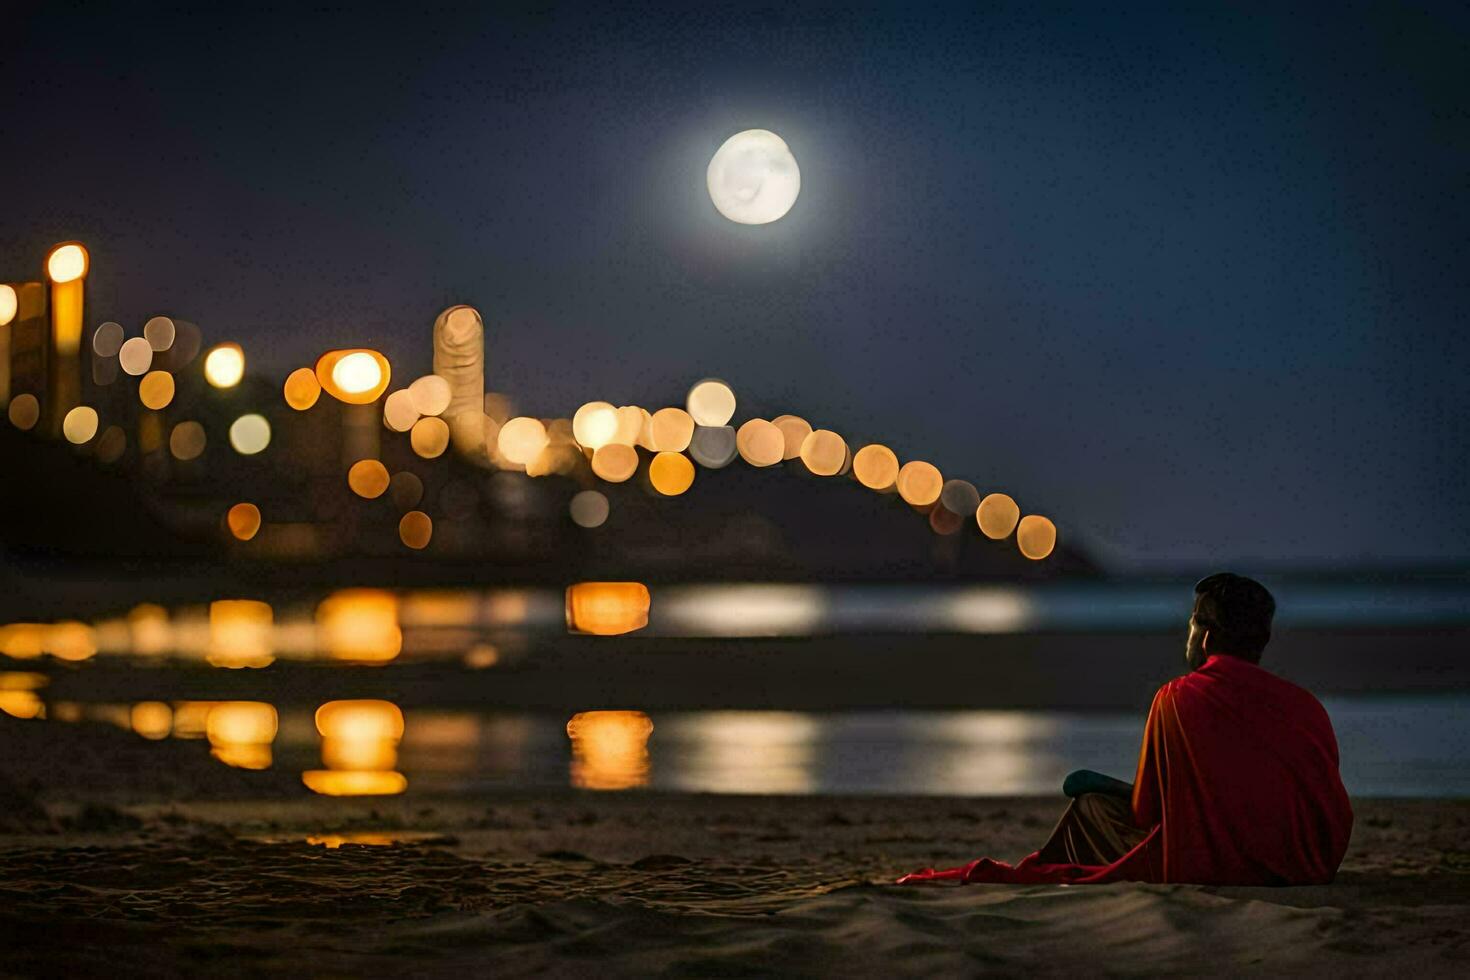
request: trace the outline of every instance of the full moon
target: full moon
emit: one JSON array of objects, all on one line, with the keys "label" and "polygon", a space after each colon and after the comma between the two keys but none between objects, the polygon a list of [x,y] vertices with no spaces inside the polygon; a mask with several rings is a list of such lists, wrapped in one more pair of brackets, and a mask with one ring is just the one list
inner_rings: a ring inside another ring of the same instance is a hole
[{"label": "full moon", "polygon": [[726,140],[710,161],[707,172],[707,184],[712,201],[721,214],[732,221],[743,224],[763,224],[776,221],[790,210],[800,192],[800,172],[796,161],[786,143],[777,135],[767,130],[753,129],[738,133]]}]

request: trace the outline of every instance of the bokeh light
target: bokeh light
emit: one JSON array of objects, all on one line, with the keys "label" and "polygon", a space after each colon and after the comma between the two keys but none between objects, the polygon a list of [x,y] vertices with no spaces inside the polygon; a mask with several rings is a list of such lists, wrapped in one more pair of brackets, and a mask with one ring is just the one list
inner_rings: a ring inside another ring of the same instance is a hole
[{"label": "bokeh light", "polygon": [[126,435],[122,428],[116,425],[110,425],[104,430],[97,443],[95,449],[98,458],[101,462],[109,464],[115,462],[122,457],[126,449],[127,441]]},{"label": "bokeh light", "polygon": [[77,406],[69,411],[63,419],[63,436],[72,444],[81,445],[90,441],[97,434],[99,419],[96,410],[88,406]]},{"label": "bokeh light", "polygon": [[8,284],[0,284],[0,326],[10,325],[18,311],[18,295],[13,287]]},{"label": "bokeh light", "polygon": [[881,444],[870,444],[861,448],[853,457],[852,468],[854,476],[864,486],[877,491],[885,491],[891,489],[896,482],[899,471],[898,459],[891,449]]},{"label": "bokeh light", "polygon": [[139,376],[145,374],[151,366],[153,358],[153,350],[146,340],[140,337],[135,337],[124,341],[118,351],[119,363],[122,370],[130,376]]},{"label": "bokeh light", "polygon": [[174,426],[170,434],[169,441],[170,453],[177,459],[183,461],[193,460],[202,454],[206,446],[206,435],[203,426],[196,421],[184,421]]},{"label": "bokeh light", "polygon": [[770,421],[756,418],[746,421],[737,431],[737,449],[743,459],[752,466],[765,467],[775,465],[783,460],[786,444],[782,430]]},{"label": "bokeh light", "polygon": [[1022,554],[1028,559],[1037,560],[1046,559],[1054,549],[1057,537],[1057,530],[1052,521],[1040,515],[1031,514],[1021,518],[1016,529],[1017,545]]},{"label": "bokeh light", "polygon": [[665,407],[652,414],[650,424],[652,449],[661,452],[682,452],[688,449],[695,427],[694,419],[685,410],[674,407]]},{"label": "bokeh light", "polygon": [[403,512],[416,507],[423,498],[423,483],[418,476],[408,471],[400,471],[392,475],[389,486],[389,495],[395,507]]},{"label": "bokeh light", "polygon": [[359,348],[330,350],[319,358],[314,368],[317,382],[326,393],[345,404],[369,404],[377,400],[387,388],[391,378],[391,368],[386,358],[377,351]]},{"label": "bokeh light", "polygon": [[415,406],[414,399],[409,389],[399,389],[389,394],[384,403],[383,413],[384,423],[389,429],[398,432],[406,432],[411,430],[421,417],[419,411]]},{"label": "bokeh light", "polygon": [[1004,539],[1014,530],[1020,517],[1020,510],[1013,498],[1003,493],[991,493],[982,499],[976,510],[976,521],[981,531],[986,537],[996,540]]},{"label": "bokeh light", "polygon": [[321,393],[321,388],[312,369],[303,367],[295,370],[287,378],[283,386],[284,398],[289,407],[297,411],[305,411],[315,405]]},{"label": "bokeh light", "polygon": [[688,453],[695,461],[706,468],[722,468],[729,465],[738,455],[737,436],[735,429],[729,426],[697,426],[691,439]]},{"label": "bokeh light", "polygon": [[949,479],[942,485],[940,503],[944,508],[952,513],[966,517],[976,513],[980,500],[980,494],[973,484],[961,479]]},{"label": "bokeh light", "polygon": [[583,528],[595,528],[603,525],[609,516],[610,506],[606,496],[599,491],[587,490],[574,495],[569,504],[569,513],[574,523]]},{"label": "bokeh light", "polygon": [[688,413],[697,425],[711,427],[726,426],[735,413],[736,399],[732,389],[722,381],[715,379],[706,379],[694,385],[688,393],[686,407]]},{"label": "bokeh light", "polygon": [[410,442],[413,450],[418,456],[428,459],[436,458],[444,453],[449,444],[450,432],[448,425],[442,418],[430,416],[419,419],[413,426],[410,433]]},{"label": "bokeh light", "polygon": [[616,427],[611,441],[630,446],[636,446],[638,442],[638,437],[642,429],[645,412],[640,406],[620,406],[616,411]]},{"label": "bokeh light", "polygon": [[94,353],[101,357],[108,358],[117,356],[124,342],[125,336],[123,327],[118,323],[109,321],[101,324],[95,331],[92,344]]},{"label": "bokeh light", "polygon": [[166,316],[157,316],[149,319],[144,325],[143,336],[149,342],[151,349],[157,352],[167,351],[173,346],[176,336],[176,330],[174,322]]},{"label": "bokeh light", "polygon": [[377,459],[363,459],[354,462],[348,471],[348,484],[353,493],[365,499],[375,499],[387,491],[390,484],[390,477],[386,467]]},{"label": "bokeh light", "polygon": [[498,452],[508,461],[517,465],[527,465],[537,458],[548,446],[549,438],[545,425],[538,419],[521,416],[509,420],[501,427],[497,441]]},{"label": "bokeh light", "polygon": [[64,661],[77,662],[89,659],[96,654],[97,648],[94,629],[87,624],[77,621],[61,621],[45,627],[43,641],[44,650],[55,658]]},{"label": "bokeh light", "polygon": [[812,430],[812,426],[803,418],[789,414],[779,416],[772,420],[773,424],[781,431],[785,442],[783,453],[783,460],[790,460],[799,457],[802,444]]},{"label": "bokeh light", "polygon": [[24,393],[13,398],[8,407],[8,416],[12,424],[17,428],[23,430],[31,430],[39,420],[40,414],[40,403],[34,394]]},{"label": "bokeh light", "polygon": [[166,738],[172,730],[173,712],[168,704],[156,701],[145,701],[134,704],[129,711],[129,720],[132,730],[141,737],[151,740],[160,740]]},{"label": "bokeh light", "polygon": [[207,659],[211,665],[230,668],[257,668],[269,665],[274,659],[272,642],[274,621],[272,607],[264,601],[244,599],[230,599],[211,602],[209,610],[208,643]]},{"label": "bokeh light", "polygon": [[958,533],[963,527],[967,519],[967,515],[963,515],[950,510],[941,503],[930,510],[928,517],[931,528],[935,533],[946,536]]},{"label": "bokeh light", "polygon": [[800,457],[810,472],[819,476],[833,476],[839,474],[847,463],[847,447],[845,441],[836,433],[822,428],[813,431],[804,439],[800,452]]},{"label": "bokeh light", "polygon": [[271,747],[279,728],[278,716],[274,707],[266,702],[235,701],[215,703],[208,708],[205,725],[206,734],[214,757],[233,767],[257,770],[269,768],[272,760]]},{"label": "bokeh light", "polygon": [[47,273],[52,282],[59,283],[69,282],[83,277],[87,274],[89,258],[86,249],[78,243],[68,243],[56,247],[48,257],[46,265]]},{"label": "bokeh light", "polygon": [[570,631],[598,635],[620,635],[640,629],[647,625],[651,599],[646,585],[638,582],[584,582],[569,586],[566,591],[566,623]]},{"label": "bokeh light", "polygon": [[591,465],[593,472],[600,478],[608,482],[618,483],[627,481],[635,474],[638,464],[637,450],[627,445],[610,442],[596,449],[593,455]]},{"label": "bokeh light", "polygon": [[382,663],[396,658],[402,649],[402,635],[399,617],[399,601],[392,592],[374,589],[344,589],[334,593],[317,605],[316,620],[320,642],[327,654],[334,659],[365,663]]},{"label": "bokeh light", "polygon": [[226,514],[226,524],[231,534],[237,539],[243,541],[248,541],[254,538],[260,528],[262,521],[261,513],[255,504],[247,502],[243,502],[233,505]]},{"label": "bokeh light", "polygon": [[216,388],[229,388],[238,385],[244,375],[245,361],[243,351],[238,344],[227,343],[216,346],[209,351],[204,360],[204,373],[207,381]]},{"label": "bokeh light", "polygon": [[411,383],[407,390],[416,411],[422,416],[438,416],[448,409],[452,398],[452,391],[448,380],[438,375],[431,374],[417,379]]},{"label": "bokeh light", "polygon": [[928,462],[915,460],[904,464],[899,471],[896,482],[899,493],[903,500],[913,506],[927,506],[937,501],[942,491],[944,482],[942,475],[937,468]]},{"label": "bokeh light", "polygon": [[576,714],[567,722],[566,731],[571,743],[572,760],[570,770],[570,781],[576,788],[596,790],[621,790],[647,785],[651,763],[647,744],[655,726],[645,713],[634,711],[590,711]]},{"label": "bokeh light", "polygon": [[171,403],[175,394],[175,379],[169,371],[155,370],[145,375],[140,382],[138,392],[140,402],[149,410],[161,410]]},{"label": "bokeh light", "polygon": [[232,423],[228,435],[232,447],[241,455],[255,455],[266,449],[271,441],[271,426],[264,416],[252,413],[241,416]]},{"label": "bokeh light", "polygon": [[677,496],[687,491],[694,481],[695,471],[693,463],[681,453],[667,452],[659,452],[651,462],[649,469],[649,478],[654,490],[665,496]]},{"label": "bokeh light", "polygon": [[617,409],[608,402],[595,401],[586,403],[577,410],[572,419],[573,436],[576,442],[583,447],[594,451],[610,443],[618,431]]},{"label": "bokeh light", "polygon": [[399,534],[401,542],[406,546],[415,550],[421,550],[427,547],[432,537],[433,529],[432,519],[423,511],[413,510],[405,514],[399,522]]}]

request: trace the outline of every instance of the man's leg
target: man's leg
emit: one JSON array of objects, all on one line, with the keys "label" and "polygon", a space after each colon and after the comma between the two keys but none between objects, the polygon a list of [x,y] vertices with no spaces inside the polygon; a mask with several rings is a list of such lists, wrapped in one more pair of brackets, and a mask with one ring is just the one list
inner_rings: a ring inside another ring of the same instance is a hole
[{"label": "man's leg", "polygon": [[1119,859],[1147,836],[1147,831],[1133,826],[1131,804],[1119,797],[1095,793],[1085,793],[1073,799],[1049,839],[1038,852],[1041,863],[1057,864],[1108,865]]}]

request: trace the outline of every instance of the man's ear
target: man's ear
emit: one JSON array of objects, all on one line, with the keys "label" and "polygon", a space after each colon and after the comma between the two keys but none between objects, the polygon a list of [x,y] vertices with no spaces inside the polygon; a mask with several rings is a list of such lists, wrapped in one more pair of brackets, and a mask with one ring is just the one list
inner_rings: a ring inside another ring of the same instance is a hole
[{"label": "man's ear", "polygon": [[1210,641],[1210,632],[1208,628],[1204,632],[1201,641],[1201,648],[1202,652],[1208,652]]}]

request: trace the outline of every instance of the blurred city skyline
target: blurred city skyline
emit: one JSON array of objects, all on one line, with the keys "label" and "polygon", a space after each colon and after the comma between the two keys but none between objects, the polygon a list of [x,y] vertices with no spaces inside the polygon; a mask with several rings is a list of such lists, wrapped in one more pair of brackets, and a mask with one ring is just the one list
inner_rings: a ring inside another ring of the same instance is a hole
[{"label": "blurred city skyline", "polygon": [[[135,333],[151,314],[177,315],[245,348],[248,371],[272,387],[331,347],[374,346],[395,364],[395,386],[429,370],[433,316],[451,303],[472,303],[486,317],[487,384],[533,416],[567,415],[585,401],[678,406],[693,380],[718,375],[741,397],[736,419],[789,412],[1026,501],[1114,568],[1452,563],[1469,559],[1470,354],[1457,335],[1470,285],[1455,271],[1466,237],[1464,11],[1355,10],[1310,23],[1270,11],[1040,14],[1019,8],[951,16],[683,12],[660,21],[465,12],[417,17],[72,11],[23,5],[0,89],[17,148],[0,166],[8,196],[0,280],[38,279],[50,246],[75,237],[91,250],[86,329],[114,319]],[[727,135],[757,125],[782,134],[802,167],[802,195],[789,215],[770,226],[738,227],[717,215],[704,189],[704,164]]]}]

